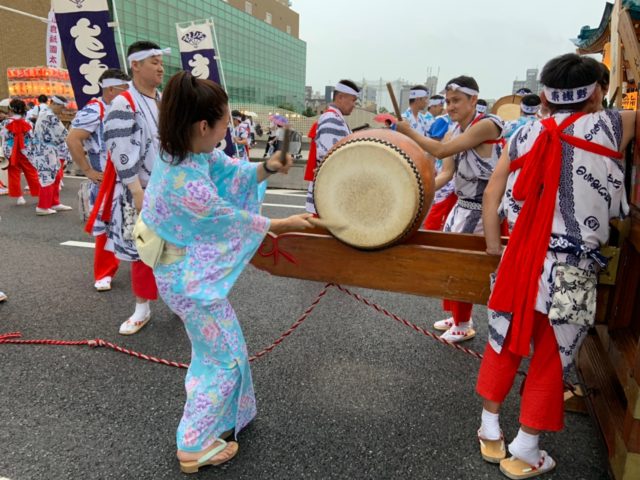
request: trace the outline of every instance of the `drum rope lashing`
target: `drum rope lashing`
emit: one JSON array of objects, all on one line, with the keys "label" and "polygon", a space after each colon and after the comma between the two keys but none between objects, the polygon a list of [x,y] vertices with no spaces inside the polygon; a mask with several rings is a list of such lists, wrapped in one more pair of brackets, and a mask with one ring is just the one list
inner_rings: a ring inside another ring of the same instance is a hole
[{"label": "drum rope lashing", "polygon": [[[289,336],[307,319],[331,288],[335,288],[354,299],[366,305],[387,317],[392,319],[413,330],[437,341],[442,344],[456,349],[479,360],[483,358],[482,354],[457,343],[453,343],[443,339],[438,335],[428,331],[389,311],[383,307],[340,285],[332,283],[327,283],[315,299],[296,321],[279,337],[267,347],[249,357],[250,363],[262,357],[273,350]],[[11,332],[0,335],[0,344],[41,345],[104,347],[144,360],[178,368],[188,368],[188,364],[164,359],[127,349],[102,339],[92,339],[76,341],[72,341],[45,339],[23,340],[20,332]],[[583,392],[579,391],[575,385],[565,381],[565,388],[579,398],[592,395],[591,389],[587,389]],[[526,376],[526,372],[518,371],[520,375]]]}]

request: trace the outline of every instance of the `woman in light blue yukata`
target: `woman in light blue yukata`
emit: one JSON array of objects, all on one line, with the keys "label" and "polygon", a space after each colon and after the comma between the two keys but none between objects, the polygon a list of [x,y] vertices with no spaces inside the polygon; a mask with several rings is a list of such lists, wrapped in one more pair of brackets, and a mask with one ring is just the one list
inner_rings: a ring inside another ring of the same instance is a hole
[{"label": "woman in light blue yukata", "polygon": [[292,163],[290,155],[282,162],[280,153],[262,163],[253,163],[229,158],[214,147],[224,138],[229,120],[228,97],[221,87],[211,81],[198,79],[186,71],[172,76],[165,89],[160,109],[159,130],[161,151],[145,193],[141,216],[145,224],[165,241],[164,253],[154,270],[160,295],[166,303],[183,321],[192,346],[191,363],[185,379],[187,397],[183,415],[177,431],[177,454],[182,472],[193,473],[205,465],[218,465],[231,459],[238,452],[238,443],[224,439],[236,434],[256,416],[256,407],[246,344],[237,318],[227,298],[228,293],[268,232],[279,233],[311,227],[307,214],[272,220],[258,214],[265,190],[260,185],[270,174],[288,171]]}]

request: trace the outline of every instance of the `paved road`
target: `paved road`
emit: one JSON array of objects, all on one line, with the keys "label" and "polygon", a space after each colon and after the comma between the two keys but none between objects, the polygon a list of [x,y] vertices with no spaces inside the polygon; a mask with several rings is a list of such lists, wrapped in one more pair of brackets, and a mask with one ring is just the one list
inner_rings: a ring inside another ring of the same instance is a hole
[{"label": "paved road", "polygon": [[[240,436],[240,454],[226,468],[203,470],[197,478],[268,479],[502,479],[496,466],[481,461],[475,437],[481,405],[473,390],[479,361],[413,332],[339,292],[331,291],[309,319],[277,349],[252,364],[259,410],[257,419]],[[0,345],[0,476],[15,480],[42,479],[182,479],[175,457],[175,431],[184,401],[183,379],[185,371],[138,360],[112,351],[82,347]],[[24,337],[75,340],[102,338],[144,353],[185,362],[189,360],[189,345],[181,323],[160,301],[153,307],[153,321],[132,339],[119,336],[116,329],[132,310],[127,264],[119,272],[111,292],[101,294],[92,290],[92,249],[60,245],[67,241],[88,242],[75,211],[37,219],[32,199],[22,208],[0,196],[0,288],[9,295],[9,301],[0,305],[0,332],[21,331]],[[250,352],[257,352],[275,339],[314,301],[323,284],[273,277],[250,267],[243,273],[230,298],[241,320]],[[548,479],[608,479],[606,453],[594,423],[589,416],[567,414],[565,432],[544,436],[543,443],[560,465]],[[442,317],[438,300],[359,289],[362,294],[423,327]],[[274,218],[302,211],[304,192],[269,193],[263,212]],[[517,394],[510,395],[505,407],[502,426],[508,439],[517,432]],[[478,337],[466,345],[481,352],[486,334],[486,312],[477,306]],[[79,180],[66,178],[63,201],[74,205]]]}]

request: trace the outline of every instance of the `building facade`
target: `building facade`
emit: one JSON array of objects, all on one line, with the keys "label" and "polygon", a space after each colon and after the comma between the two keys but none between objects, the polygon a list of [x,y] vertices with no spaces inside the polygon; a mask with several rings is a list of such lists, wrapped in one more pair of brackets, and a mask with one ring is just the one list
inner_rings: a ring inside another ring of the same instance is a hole
[{"label": "building facade", "polygon": [[[299,16],[290,7],[286,0],[142,0],[108,0],[113,15],[117,13],[120,28],[116,32],[116,42],[122,58],[121,38],[125,51],[129,44],[139,40],[151,40],[163,47],[172,47],[172,53],[165,58],[166,78],[182,69],[176,34],[176,23],[186,23],[196,20],[213,19],[219,44],[219,51],[228,94],[233,104],[253,103],[277,106],[288,105],[300,111],[304,108],[306,59],[306,43],[299,39]],[[8,67],[25,67],[46,65],[45,48],[46,24],[34,19],[0,9],[0,20],[3,35],[0,44],[0,99],[8,96],[6,71]],[[46,17],[50,7],[50,0],[2,0],[2,5],[41,17]]]}]

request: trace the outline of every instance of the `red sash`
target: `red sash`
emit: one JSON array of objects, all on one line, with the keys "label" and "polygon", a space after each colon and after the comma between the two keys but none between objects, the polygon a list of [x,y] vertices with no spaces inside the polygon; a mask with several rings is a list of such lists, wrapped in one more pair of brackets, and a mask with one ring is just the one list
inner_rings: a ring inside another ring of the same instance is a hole
[{"label": "red sash", "polygon": [[[308,134],[307,135],[311,140],[308,158],[304,176],[304,180],[310,181],[314,180],[315,171],[317,166],[317,153],[315,139],[317,134],[318,120],[312,126]],[[325,112],[331,112],[340,115],[338,111],[332,108],[327,108]]]},{"label": "red sash", "polygon": [[29,132],[32,128],[29,122],[22,118],[11,120],[5,128],[12,133],[14,141],[9,162],[10,166],[17,166],[19,159],[25,157],[21,150],[25,149],[25,139],[24,135]]},{"label": "red sash", "polygon": [[[102,208],[101,220],[106,224],[111,218],[112,204],[117,176],[115,168],[112,163],[110,154],[107,150],[107,157],[106,166],[94,206],[85,226],[85,231],[92,235],[95,222]],[[129,91],[125,91],[120,94],[126,99],[134,112],[136,111],[135,104]],[[104,108],[98,100],[93,100],[87,103],[98,102],[101,106],[101,120],[104,114]]]},{"label": "red sash", "polygon": [[[504,148],[506,145],[506,139],[502,138],[497,139],[484,141],[483,144],[498,144],[502,146]],[[471,122],[470,127],[474,125],[486,117],[485,114],[480,114]]]},{"label": "red sash", "polygon": [[514,227],[506,250],[500,264],[495,285],[488,306],[493,310],[512,313],[510,350],[517,355],[528,356],[534,323],[534,312],[538,290],[538,285],[550,239],[562,166],[562,141],[579,149],[599,155],[614,158],[622,158],[622,154],[595,143],[565,134],[564,130],[586,113],[580,112],[571,115],[558,126],[553,116],[542,120],[543,128],[530,151],[511,163],[510,171],[521,170],[513,189],[513,198],[524,202],[522,210]]}]

